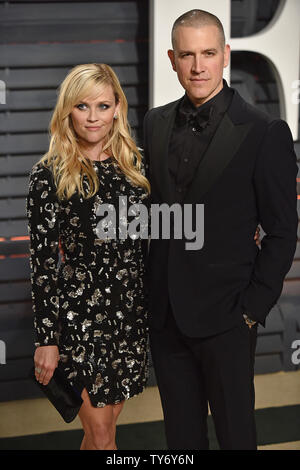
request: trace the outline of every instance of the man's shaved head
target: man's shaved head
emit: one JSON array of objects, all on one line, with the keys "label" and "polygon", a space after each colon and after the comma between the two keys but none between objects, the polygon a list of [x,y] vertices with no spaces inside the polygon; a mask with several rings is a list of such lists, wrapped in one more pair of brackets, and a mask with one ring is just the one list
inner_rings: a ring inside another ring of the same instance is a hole
[{"label": "man's shaved head", "polygon": [[220,20],[214,15],[206,11],[197,9],[193,9],[185,13],[178,18],[174,23],[172,30],[172,46],[175,51],[176,45],[176,31],[178,27],[189,27],[200,28],[204,26],[209,26],[213,25],[217,27],[219,31],[221,44],[223,49],[225,46],[225,36],[223,26]]}]

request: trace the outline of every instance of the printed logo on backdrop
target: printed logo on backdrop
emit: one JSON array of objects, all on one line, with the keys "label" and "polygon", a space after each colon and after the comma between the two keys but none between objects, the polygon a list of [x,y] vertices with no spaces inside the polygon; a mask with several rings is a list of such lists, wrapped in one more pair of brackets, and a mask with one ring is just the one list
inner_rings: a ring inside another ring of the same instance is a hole
[{"label": "printed logo on backdrop", "polygon": [[[280,102],[280,117],[287,121],[293,135],[294,140],[298,140],[299,98],[300,38],[299,18],[300,14],[300,0],[281,0],[273,18],[265,28],[257,33],[245,37],[235,38],[230,38],[231,0],[202,0],[198,3],[193,0],[172,0],[172,6],[170,10],[170,2],[161,0],[150,0],[150,45],[151,49],[150,60],[150,107],[157,107],[176,100],[182,96],[183,90],[167,58],[167,50],[171,48],[171,31],[174,21],[185,12],[197,8],[208,11],[216,15],[223,23],[226,41],[231,47],[231,51],[252,52],[262,55],[272,69],[276,80]],[[224,69],[224,77],[230,84],[230,66]]]},{"label": "printed logo on backdrop", "polygon": [[292,84],[292,89],[295,90],[292,94],[292,103],[296,105],[299,105],[300,103],[300,80],[295,80]]}]

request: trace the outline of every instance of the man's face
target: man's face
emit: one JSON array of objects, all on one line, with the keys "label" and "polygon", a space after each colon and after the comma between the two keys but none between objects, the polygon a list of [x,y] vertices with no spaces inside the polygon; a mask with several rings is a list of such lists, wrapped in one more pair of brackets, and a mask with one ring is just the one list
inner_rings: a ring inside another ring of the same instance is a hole
[{"label": "man's face", "polygon": [[186,91],[188,96],[195,106],[199,106],[207,101],[217,94],[223,87],[223,69],[229,64],[230,48],[227,44],[224,48],[221,42],[220,33],[218,29],[215,25],[208,25],[197,28],[184,26],[179,26],[175,33],[175,39],[174,50],[169,50],[168,54],[172,64],[173,69],[177,72],[178,78],[181,84]]}]

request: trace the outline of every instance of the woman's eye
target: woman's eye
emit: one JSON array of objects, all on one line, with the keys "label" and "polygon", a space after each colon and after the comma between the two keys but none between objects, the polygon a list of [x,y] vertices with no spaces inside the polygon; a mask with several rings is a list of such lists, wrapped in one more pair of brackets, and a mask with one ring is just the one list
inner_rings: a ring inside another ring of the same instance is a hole
[{"label": "woman's eye", "polygon": [[[76,105],[76,108],[80,110],[84,110],[87,109],[87,105],[84,103],[78,103],[80,104]],[[100,103],[102,104],[99,104],[99,109],[102,110],[106,110],[110,108],[110,105],[104,103]]]}]

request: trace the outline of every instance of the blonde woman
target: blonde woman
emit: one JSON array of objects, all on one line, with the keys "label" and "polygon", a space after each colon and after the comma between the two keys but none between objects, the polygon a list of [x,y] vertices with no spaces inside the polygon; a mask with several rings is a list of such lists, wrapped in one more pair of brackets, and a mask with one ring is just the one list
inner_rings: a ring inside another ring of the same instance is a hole
[{"label": "blonde woman", "polygon": [[[47,385],[56,367],[60,368],[70,383],[81,395],[83,402],[79,414],[85,433],[80,449],[115,449],[116,422],[125,400],[144,391],[147,375],[147,319],[145,285],[145,241],[138,237],[99,237],[99,210],[102,204],[109,204],[117,210],[120,196],[126,197],[130,204],[149,204],[150,185],[144,174],[142,158],[130,132],[127,117],[128,104],[117,77],[111,68],[104,64],[84,64],[73,68],[62,83],[50,127],[51,138],[49,150],[31,169],[27,202],[28,227],[30,236],[30,257],[34,327],[36,336],[34,357],[36,378],[40,383]],[[59,265],[59,250],[64,254]]]}]

